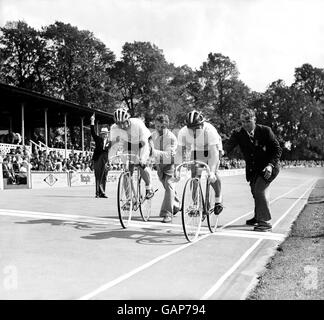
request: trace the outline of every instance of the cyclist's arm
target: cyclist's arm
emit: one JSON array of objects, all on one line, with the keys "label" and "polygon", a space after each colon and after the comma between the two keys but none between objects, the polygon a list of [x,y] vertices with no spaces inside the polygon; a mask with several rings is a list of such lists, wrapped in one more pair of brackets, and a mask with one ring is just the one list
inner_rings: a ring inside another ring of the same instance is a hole
[{"label": "cyclist's arm", "polygon": [[180,145],[178,144],[176,151],[176,153],[174,159],[175,164],[178,165],[185,161],[186,157],[186,153],[187,149],[186,146]]},{"label": "cyclist's arm", "polygon": [[174,136],[174,138],[171,137],[167,143],[165,149],[159,150],[160,149],[155,149],[153,142],[152,141],[154,152],[154,154],[155,158],[159,159],[161,157],[165,157],[166,159],[170,159],[176,154],[177,146],[177,140]]},{"label": "cyclist's arm", "polygon": [[146,144],[149,144],[149,141],[146,141],[143,140],[139,141],[139,156],[140,162],[142,162],[142,158],[144,154],[145,150],[145,148],[144,148]]},{"label": "cyclist's arm", "polygon": [[119,139],[115,138],[117,139],[114,139],[109,141],[110,145],[108,152],[108,159],[109,159],[117,154],[118,149],[118,145]]},{"label": "cyclist's arm", "polygon": [[211,145],[210,147],[209,145],[209,150],[210,156],[208,160],[208,162],[211,172],[216,172],[219,166],[219,151],[217,147],[217,145]]}]

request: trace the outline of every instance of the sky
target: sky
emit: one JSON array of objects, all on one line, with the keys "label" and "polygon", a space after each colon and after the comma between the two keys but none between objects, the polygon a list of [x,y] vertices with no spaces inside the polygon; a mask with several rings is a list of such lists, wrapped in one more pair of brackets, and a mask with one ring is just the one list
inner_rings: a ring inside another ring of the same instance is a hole
[{"label": "sky", "polygon": [[148,41],[154,44],[162,50],[167,61],[177,66],[186,65],[198,70],[210,53],[221,53],[236,63],[242,81],[253,90],[262,92],[274,81],[282,78],[288,86],[293,82],[295,68],[309,62],[313,67],[324,68],[324,0],[0,0],[0,26],[3,27],[7,21],[24,20],[28,25],[37,29],[58,21],[71,24],[81,30],[89,30],[111,50],[115,53],[116,57],[120,57],[122,47],[125,42]]}]

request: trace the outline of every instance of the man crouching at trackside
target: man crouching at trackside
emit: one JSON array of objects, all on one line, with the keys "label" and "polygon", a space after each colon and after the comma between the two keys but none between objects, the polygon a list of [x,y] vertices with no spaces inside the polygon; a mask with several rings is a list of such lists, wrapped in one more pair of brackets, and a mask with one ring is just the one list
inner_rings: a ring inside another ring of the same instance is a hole
[{"label": "man crouching at trackside", "polygon": [[242,110],[240,117],[241,128],[233,131],[224,148],[228,154],[238,145],[242,151],[246,164],[246,179],[250,184],[250,188],[255,202],[254,217],[246,221],[247,225],[254,226],[254,231],[272,231],[272,226],[270,222],[271,218],[269,203],[269,185],[277,176],[279,172],[279,161],[282,151],[278,141],[270,127],[262,125],[256,124],[256,118],[254,110],[246,108]]},{"label": "man crouching at trackside", "polygon": [[[198,160],[208,164],[210,170],[210,174],[209,178],[212,186],[215,192],[215,198],[214,213],[217,215],[221,213],[223,209],[221,189],[221,181],[217,172],[219,165],[219,155],[222,150],[222,140],[216,129],[213,125],[206,121],[201,112],[194,110],[187,114],[185,122],[187,124],[178,132],[178,145],[175,160],[177,164],[181,163],[185,157],[187,150],[190,150],[190,160]],[[194,165],[191,165],[191,173],[192,177],[201,176],[201,170]],[[175,179],[179,180],[178,175]]]}]

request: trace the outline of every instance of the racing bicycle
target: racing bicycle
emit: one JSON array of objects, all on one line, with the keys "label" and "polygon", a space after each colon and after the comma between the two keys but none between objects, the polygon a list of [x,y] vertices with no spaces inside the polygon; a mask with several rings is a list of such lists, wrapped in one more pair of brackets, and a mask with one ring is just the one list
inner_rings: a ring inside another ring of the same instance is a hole
[{"label": "racing bicycle", "polygon": [[[209,231],[212,233],[216,231],[218,223],[218,215],[214,215],[215,193],[210,183],[209,178],[207,178],[205,189],[203,194],[203,190],[201,177],[192,177],[187,180],[184,187],[182,197],[182,205],[181,210],[183,230],[186,238],[189,242],[195,241],[198,237],[201,229],[202,223],[206,218]],[[208,177],[210,173],[210,168],[206,163],[196,160],[191,161],[187,161],[180,164],[176,169],[178,177],[180,177],[180,173],[181,167],[194,165],[198,168],[206,169]]]},{"label": "racing bicycle", "polygon": [[[117,204],[119,220],[123,228],[127,228],[132,218],[133,213],[138,210],[139,210],[141,216],[144,221],[148,221],[151,213],[151,199],[146,199],[146,189],[144,180],[141,178],[139,168],[139,157],[134,154],[122,153],[124,154],[119,154],[110,158],[110,163],[115,159],[120,159],[125,158],[123,162],[122,172],[121,172],[118,180],[117,195]],[[137,160],[135,165],[133,160]]]}]

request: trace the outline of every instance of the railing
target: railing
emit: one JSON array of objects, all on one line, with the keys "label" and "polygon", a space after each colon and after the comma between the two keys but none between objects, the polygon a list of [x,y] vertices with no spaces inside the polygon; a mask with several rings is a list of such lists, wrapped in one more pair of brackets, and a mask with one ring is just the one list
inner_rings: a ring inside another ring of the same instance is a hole
[{"label": "railing", "polygon": [[[44,149],[48,153],[52,151],[56,152],[58,154],[65,156],[65,150],[67,154],[67,155],[71,153],[79,155],[85,153],[85,151],[80,150],[68,149],[56,148],[48,147],[47,145],[40,141],[39,142],[38,144],[31,140],[30,141],[32,145],[34,145],[37,151],[39,150],[43,151]],[[93,153],[88,151],[88,153],[92,154]]]},{"label": "railing", "polygon": [[[0,143],[0,152],[3,153],[10,153],[11,149],[17,150],[15,149],[18,147],[22,148],[24,146],[15,144],[10,144]],[[25,145],[24,147],[30,152],[31,152],[31,146],[29,146]]]}]

